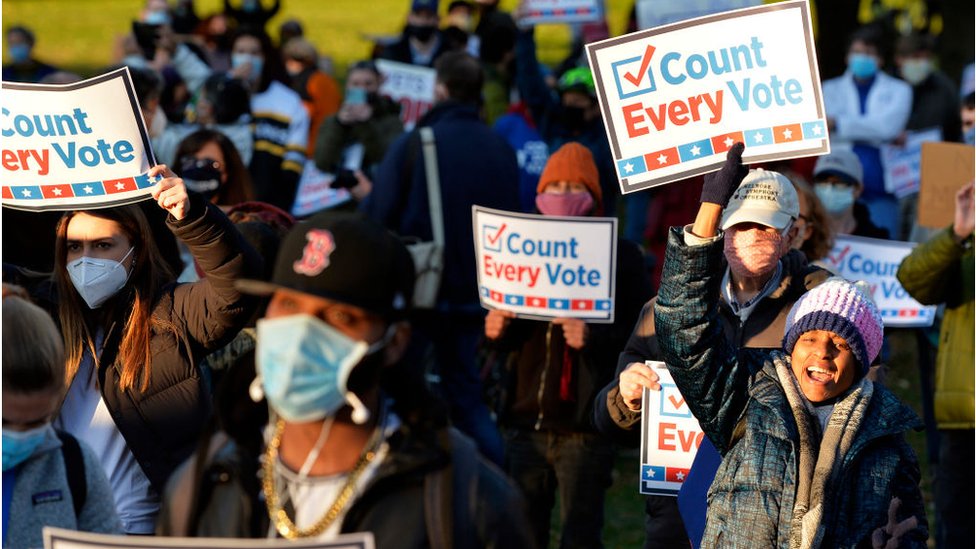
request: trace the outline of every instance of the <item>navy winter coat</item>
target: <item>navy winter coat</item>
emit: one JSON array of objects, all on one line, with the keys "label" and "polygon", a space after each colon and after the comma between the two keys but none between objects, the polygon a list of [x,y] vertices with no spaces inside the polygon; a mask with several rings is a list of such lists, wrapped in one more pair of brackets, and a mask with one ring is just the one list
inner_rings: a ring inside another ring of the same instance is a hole
[{"label": "navy winter coat", "polygon": [[[485,207],[515,212],[519,211],[518,187],[519,171],[516,156],[511,147],[480,120],[476,106],[454,101],[445,101],[437,105],[418,122],[417,127],[430,126],[433,130],[436,143],[445,235],[444,270],[439,298],[452,305],[472,304],[480,312],[473,236],[471,206],[477,204]],[[373,189],[360,207],[366,214],[403,236],[413,236],[425,240],[432,240],[424,159],[418,132],[413,131],[400,136],[391,146],[379,167]]]}]

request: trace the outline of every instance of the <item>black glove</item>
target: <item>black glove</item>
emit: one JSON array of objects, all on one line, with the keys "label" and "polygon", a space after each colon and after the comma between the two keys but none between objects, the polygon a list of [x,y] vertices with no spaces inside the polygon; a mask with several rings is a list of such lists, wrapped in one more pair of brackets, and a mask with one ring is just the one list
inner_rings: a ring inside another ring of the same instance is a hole
[{"label": "black glove", "polygon": [[742,164],[742,154],[746,145],[738,141],[728,150],[726,162],[719,171],[705,176],[700,201],[718,204],[724,208],[732,195],[750,170]]}]

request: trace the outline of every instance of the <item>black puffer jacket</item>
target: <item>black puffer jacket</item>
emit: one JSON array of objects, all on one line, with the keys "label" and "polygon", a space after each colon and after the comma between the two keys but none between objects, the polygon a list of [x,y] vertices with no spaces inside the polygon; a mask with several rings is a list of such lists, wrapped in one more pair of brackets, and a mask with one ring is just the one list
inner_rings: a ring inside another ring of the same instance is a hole
[{"label": "black puffer jacket", "polygon": [[[437,547],[509,549],[534,547],[526,522],[527,513],[518,491],[499,469],[480,457],[472,442],[455,430],[422,431],[407,424],[403,424],[387,440],[390,450],[363,491],[357,496],[342,521],[341,533],[372,532],[377,549],[404,549]],[[198,480],[193,479],[196,460],[189,460],[174,476],[167,488],[156,534],[170,536],[264,538],[269,530],[269,517],[257,482],[258,458],[218,432]],[[286,504],[286,511],[293,516],[295,511]]]},{"label": "black puffer jacket", "polygon": [[[98,380],[106,406],[128,447],[155,489],[161,493],[172,471],[193,452],[212,408],[211,397],[197,365],[208,353],[225,345],[236,335],[253,313],[256,303],[255,299],[242,294],[233,287],[236,279],[258,277],[262,271],[262,260],[243,240],[228,218],[215,206],[208,204],[200,195],[192,194],[190,211],[182,220],[168,219],[167,225],[176,236],[187,245],[206,276],[198,282],[187,284],[170,283],[162,288],[151,313],[173,329],[153,329],[150,344],[153,359],[148,389],[123,391],[118,387],[121,367],[116,361],[123,330],[120,322],[106,330],[107,335],[99,361]],[[48,283],[35,287],[34,298],[57,319],[57,299]],[[5,280],[10,271],[5,267]]]}]

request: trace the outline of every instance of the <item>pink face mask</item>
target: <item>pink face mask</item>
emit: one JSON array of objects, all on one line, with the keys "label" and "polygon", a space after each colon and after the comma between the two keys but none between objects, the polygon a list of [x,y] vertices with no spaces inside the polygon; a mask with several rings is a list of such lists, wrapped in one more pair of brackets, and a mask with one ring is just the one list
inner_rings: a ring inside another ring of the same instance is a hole
[{"label": "pink face mask", "polygon": [[731,228],[725,232],[724,245],[724,253],[730,268],[734,274],[740,277],[758,277],[769,273],[775,268],[782,254],[783,244],[783,236],[778,232],[759,230],[738,230]]},{"label": "pink face mask", "polygon": [[545,215],[560,216],[584,216],[590,213],[593,207],[593,199],[589,192],[582,192],[556,193],[541,193],[536,196],[536,205],[539,211]]}]

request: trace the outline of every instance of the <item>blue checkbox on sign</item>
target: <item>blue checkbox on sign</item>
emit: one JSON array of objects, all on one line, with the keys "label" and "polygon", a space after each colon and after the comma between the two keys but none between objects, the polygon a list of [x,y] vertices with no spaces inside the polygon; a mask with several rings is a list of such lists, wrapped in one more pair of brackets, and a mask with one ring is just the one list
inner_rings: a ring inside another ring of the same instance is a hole
[{"label": "blue checkbox on sign", "polygon": [[652,45],[648,44],[643,55],[628,58],[610,63],[619,98],[624,99],[656,91],[656,86],[651,62],[656,48]]},{"label": "blue checkbox on sign", "polygon": [[483,243],[484,249],[488,251],[501,252],[502,242],[502,235],[507,227],[507,223],[502,223],[501,227],[489,225],[483,226]]}]

